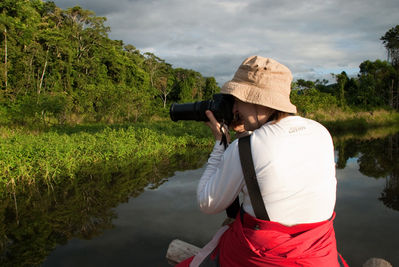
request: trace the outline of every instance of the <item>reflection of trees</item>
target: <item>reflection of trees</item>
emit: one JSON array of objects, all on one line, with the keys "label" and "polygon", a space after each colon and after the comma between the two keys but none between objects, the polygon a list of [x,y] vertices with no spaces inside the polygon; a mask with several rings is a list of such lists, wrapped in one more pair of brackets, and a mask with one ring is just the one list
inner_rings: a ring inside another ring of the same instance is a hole
[{"label": "reflection of trees", "polygon": [[18,223],[16,219],[15,204],[13,198],[5,196],[0,199],[0,266],[37,266],[41,264],[57,244],[64,244],[70,239],[74,237],[85,239],[90,239],[100,234],[106,229],[113,227],[112,221],[116,216],[112,209],[120,203],[127,201],[129,197],[135,197],[142,193],[149,183],[153,189],[162,183],[163,178],[170,176],[177,170],[200,168],[207,159],[208,153],[191,147],[190,151],[184,150],[166,159],[150,158],[138,161],[127,162],[122,169],[120,162],[117,166],[111,162],[104,162],[91,166],[82,166],[81,170],[74,180],[69,179],[53,186],[50,191],[45,185],[42,190],[28,191],[20,189],[17,200],[18,214]]},{"label": "reflection of trees", "polygon": [[365,175],[368,176],[377,178],[382,177],[387,177],[392,171],[394,167],[396,159],[393,156],[394,151],[393,147],[392,139],[395,138],[391,136],[383,139],[377,139],[369,141],[364,142],[361,148],[361,155],[358,160],[359,166],[359,171]]},{"label": "reflection of trees", "polygon": [[399,211],[399,135],[396,135],[389,138],[390,143],[386,151],[387,156],[393,161],[392,170],[390,174],[387,178],[386,185],[382,193],[381,194],[380,198],[387,207],[394,209]]},{"label": "reflection of trees", "polygon": [[358,157],[359,171],[364,175],[377,178],[383,177],[387,179],[386,185],[379,199],[382,200],[385,205],[396,210],[399,210],[399,133],[385,138],[364,140],[352,139],[344,141],[337,141],[336,145],[338,153],[337,168],[344,168],[348,159],[352,157]]},{"label": "reflection of trees", "polygon": [[350,141],[347,140],[343,141],[336,141],[335,143],[337,151],[338,151],[337,168],[341,169],[345,168],[347,160],[352,157],[356,157],[358,153],[358,147],[359,143],[358,140],[354,139],[350,139]]},{"label": "reflection of trees", "polygon": [[387,182],[385,187],[379,199],[388,207],[399,211],[399,177],[398,172],[391,174],[391,176],[387,177]]}]

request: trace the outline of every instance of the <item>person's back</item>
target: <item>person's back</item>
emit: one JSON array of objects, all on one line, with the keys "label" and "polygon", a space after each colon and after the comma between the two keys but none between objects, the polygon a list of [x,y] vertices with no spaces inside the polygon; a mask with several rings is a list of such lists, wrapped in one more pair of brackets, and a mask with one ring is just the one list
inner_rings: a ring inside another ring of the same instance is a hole
[{"label": "person's back", "polygon": [[[317,122],[297,116],[289,116],[276,123],[268,123],[253,132],[251,139],[251,146],[257,178],[262,195],[270,220],[286,225],[293,225],[303,223],[311,223],[323,221],[330,218],[334,210],[336,191],[336,185],[334,155],[332,139],[328,131]],[[244,197],[243,209],[254,217],[253,211],[248,197]]]}]

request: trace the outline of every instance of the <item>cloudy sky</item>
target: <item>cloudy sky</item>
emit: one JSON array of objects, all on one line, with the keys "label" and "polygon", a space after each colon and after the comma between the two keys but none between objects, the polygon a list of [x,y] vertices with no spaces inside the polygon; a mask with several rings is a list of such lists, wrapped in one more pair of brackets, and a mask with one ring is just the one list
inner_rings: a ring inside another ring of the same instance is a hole
[{"label": "cloudy sky", "polygon": [[124,41],[125,44],[132,44],[142,52],[151,52],[174,66],[195,70],[206,76],[214,76],[220,85],[231,78],[240,63],[248,56],[255,55],[274,58],[291,69],[295,78],[302,78],[312,80],[326,78],[332,82],[334,81],[330,74],[345,71],[350,75],[357,75],[359,63],[367,60],[386,59],[386,51],[380,39],[389,29],[399,24],[399,4],[397,0],[250,0],[67,0],[55,0],[56,5],[64,9],[78,5],[86,9],[93,10],[97,16],[106,16],[107,25],[111,27],[110,38]]}]

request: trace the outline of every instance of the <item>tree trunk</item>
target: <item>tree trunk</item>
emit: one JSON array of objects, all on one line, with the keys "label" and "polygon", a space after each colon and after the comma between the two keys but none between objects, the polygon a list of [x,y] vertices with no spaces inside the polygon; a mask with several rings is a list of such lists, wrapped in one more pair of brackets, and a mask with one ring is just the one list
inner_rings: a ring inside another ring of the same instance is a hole
[{"label": "tree trunk", "polygon": [[396,72],[396,95],[395,97],[394,88],[395,87],[393,84],[392,87],[393,94],[392,92],[393,103],[392,108],[399,110],[399,64],[397,68],[396,67],[397,74]]},{"label": "tree trunk", "polygon": [[47,49],[46,55],[46,59],[45,63],[41,77],[39,86],[38,91],[38,95],[40,95],[41,90],[44,77],[48,61],[48,55],[49,49]]},{"label": "tree trunk", "polygon": [[7,90],[8,82],[7,78],[8,74],[7,73],[8,70],[7,65],[7,31],[8,30],[4,29],[5,45],[5,68],[4,72],[5,80],[5,90]]},{"label": "tree trunk", "polygon": [[[396,110],[399,110],[399,86],[397,86],[396,99]],[[398,83],[399,85],[399,82]]]},{"label": "tree trunk", "polygon": [[394,108],[393,100],[394,96],[394,79],[392,79],[390,94],[389,99],[389,106],[392,108]]},{"label": "tree trunk", "polygon": [[163,104],[163,108],[167,107],[166,106],[167,99],[167,95],[164,95]]}]

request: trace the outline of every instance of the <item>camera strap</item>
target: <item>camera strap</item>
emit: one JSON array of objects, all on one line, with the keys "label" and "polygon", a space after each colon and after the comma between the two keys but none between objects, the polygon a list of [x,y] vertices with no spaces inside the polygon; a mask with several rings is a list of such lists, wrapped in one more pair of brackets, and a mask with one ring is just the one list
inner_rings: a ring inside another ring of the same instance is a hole
[{"label": "camera strap", "polygon": [[260,190],[255,171],[251,150],[250,139],[251,135],[246,136],[238,139],[240,160],[244,176],[245,181],[248,191],[252,206],[256,217],[263,220],[269,220],[269,216],[268,216]]},{"label": "camera strap", "polygon": [[222,134],[222,138],[220,142],[220,144],[223,144],[225,149],[227,149],[228,146],[227,137],[225,133],[225,125],[226,124],[222,123],[221,122],[220,127],[219,129]]}]

